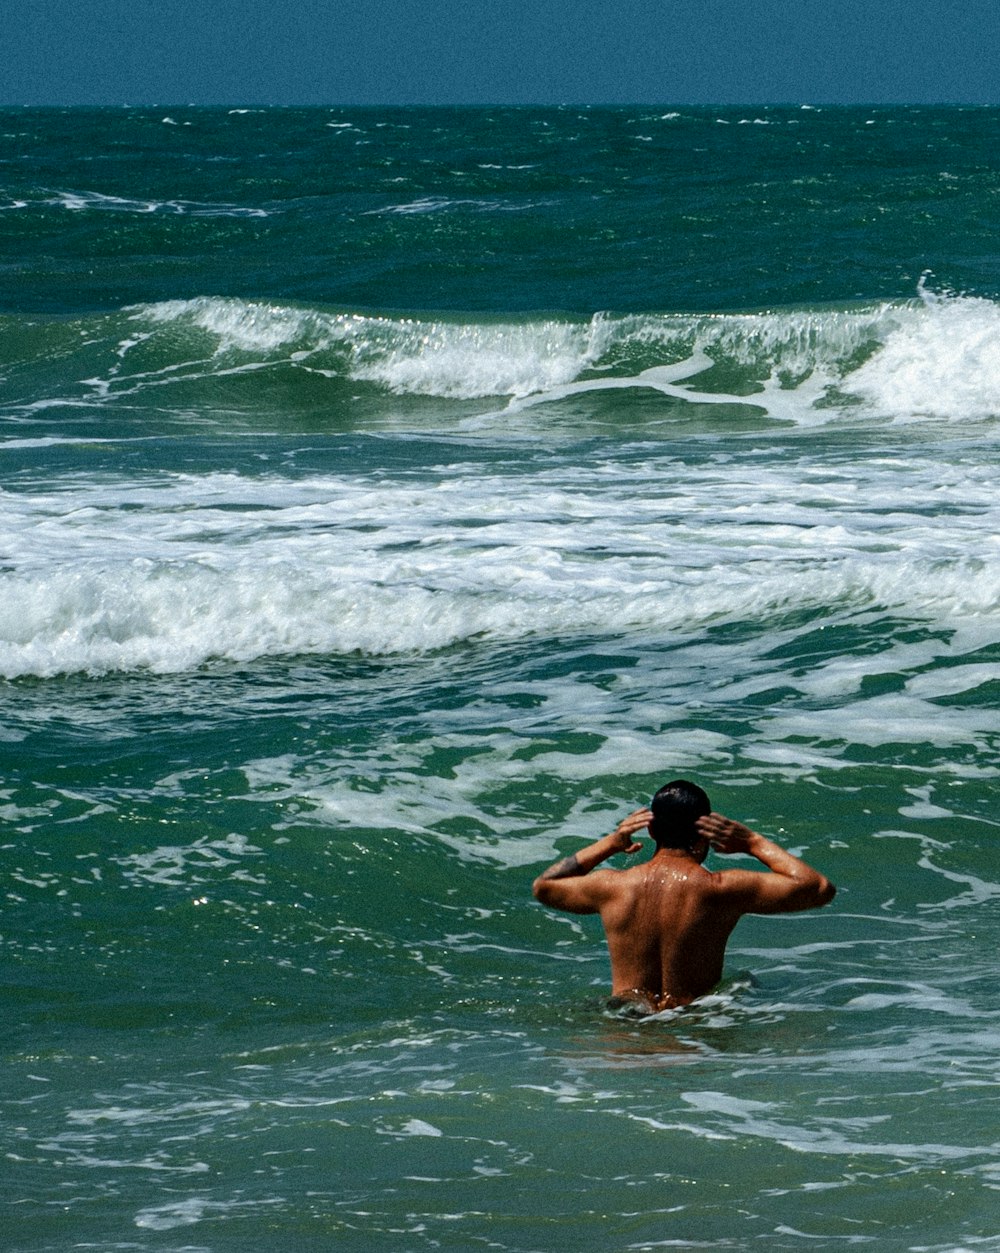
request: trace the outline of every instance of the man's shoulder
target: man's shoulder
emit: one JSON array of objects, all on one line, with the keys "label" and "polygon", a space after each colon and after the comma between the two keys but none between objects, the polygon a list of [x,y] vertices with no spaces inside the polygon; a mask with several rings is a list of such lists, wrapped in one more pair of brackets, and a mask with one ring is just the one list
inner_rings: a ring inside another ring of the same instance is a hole
[{"label": "man's shoulder", "polygon": [[587,877],[591,881],[600,883],[605,889],[625,889],[629,884],[637,882],[642,878],[640,866],[621,868],[601,867],[592,871]]},{"label": "man's shoulder", "polygon": [[714,890],[722,894],[744,890],[748,879],[758,878],[761,872],[742,868],[725,868],[708,872]]},{"label": "man's shoulder", "polygon": [[713,900],[720,905],[741,901],[751,889],[757,886],[761,877],[760,872],[739,868],[727,868],[719,870],[705,871],[703,876],[699,876],[698,885],[707,900]]},{"label": "man's shoulder", "polygon": [[643,865],[621,868],[602,867],[591,872],[586,878],[597,896],[606,901],[626,899],[639,891],[646,878]]}]

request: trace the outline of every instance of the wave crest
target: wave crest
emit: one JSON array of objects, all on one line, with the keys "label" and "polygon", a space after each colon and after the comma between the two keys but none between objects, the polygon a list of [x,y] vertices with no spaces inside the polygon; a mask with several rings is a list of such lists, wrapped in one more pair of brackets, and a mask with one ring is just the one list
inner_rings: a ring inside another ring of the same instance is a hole
[{"label": "wave crest", "polygon": [[599,313],[583,320],[560,316],[487,318],[392,316],[213,297],[137,306],[69,328],[62,324],[25,326],[0,318],[0,355],[7,335],[22,393],[34,396],[27,408],[57,403],[37,393],[50,388],[54,360],[64,381],[77,366],[76,389],[63,387],[58,402],[103,404],[147,390],[204,385],[209,409],[229,392],[238,404],[269,403],[261,388],[240,391],[238,376],[269,371],[283,380],[282,406],[294,412],[297,380],[303,405],[315,404],[318,386],[330,389],[331,401],[346,388],[368,387],[372,393],[466,402],[489,400],[519,407],[610,387],[658,390],[676,403],[753,406],[771,417],[803,424],[825,423],[849,415],[904,422],[918,420],[979,421],[1000,416],[1000,304],[981,298],[922,293],[915,300],[851,308],[792,309],[738,314]]},{"label": "wave crest", "polygon": [[204,331],[215,359],[287,360],[290,364],[352,381],[371,383],[393,394],[460,399],[544,397],[572,383],[582,390],[611,378],[619,385],[655,386],[647,372],[669,366],[673,378],[699,374],[697,399],[749,400],[782,417],[789,416],[788,398],[805,385],[805,407],[859,404],[881,416],[904,420],[920,417],[980,419],[1000,415],[1000,306],[984,298],[923,295],[922,299],[850,309],[805,309],[736,314],[597,314],[586,320],[555,318],[464,321],[456,319],[362,315],[208,298],[143,307],[132,314],[138,320]]}]

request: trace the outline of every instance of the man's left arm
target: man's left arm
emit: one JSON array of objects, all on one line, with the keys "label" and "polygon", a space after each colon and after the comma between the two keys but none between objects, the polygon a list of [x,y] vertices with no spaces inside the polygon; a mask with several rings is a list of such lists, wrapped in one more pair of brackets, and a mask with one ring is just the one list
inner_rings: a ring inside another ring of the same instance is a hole
[{"label": "man's left arm", "polygon": [[620,822],[614,831],[573,854],[556,862],[535,879],[533,886],[533,896],[540,902],[554,908],[575,913],[597,913],[606,895],[605,876],[590,877],[590,872],[609,858],[619,853],[631,854],[639,851],[643,845],[632,840],[635,833],[647,827],[652,818],[650,809],[641,809],[634,812]]},{"label": "man's left arm", "polygon": [[820,907],[829,903],[835,895],[837,889],[823,874],[771,840],[736,821],[715,812],[697,821],[698,832],[709,839],[713,850],[725,854],[746,854],[761,862],[770,873],[737,870],[720,872],[718,880],[739,903],[742,912],[765,914],[793,912]]}]

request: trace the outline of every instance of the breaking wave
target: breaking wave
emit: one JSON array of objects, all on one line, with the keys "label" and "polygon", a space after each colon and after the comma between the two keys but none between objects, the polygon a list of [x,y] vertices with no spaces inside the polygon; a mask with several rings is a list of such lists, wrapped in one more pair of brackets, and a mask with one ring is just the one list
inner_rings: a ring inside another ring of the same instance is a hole
[{"label": "breaking wave", "polygon": [[[0,320],[0,346],[16,335],[20,358],[13,373],[46,369],[59,357],[61,389],[48,382],[44,401],[32,388],[33,403],[112,403],[157,387],[161,400],[177,385],[208,382],[216,391],[238,376],[278,371],[288,380],[312,375],[311,399],[317,377],[331,388],[364,386],[390,396],[431,397],[444,401],[485,401],[516,408],[606,388],[645,388],[679,402],[753,405],[774,418],[812,424],[856,413],[893,421],[936,420],[979,421],[1000,416],[1000,305],[985,298],[941,295],[922,290],[915,300],[850,308],[791,309],[748,313],[595,315],[587,319],[544,317],[462,319],[362,313],[211,297],[139,306],[72,324],[14,326],[11,318]],[[71,386],[66,383],[76,357],[79,367]]]}]

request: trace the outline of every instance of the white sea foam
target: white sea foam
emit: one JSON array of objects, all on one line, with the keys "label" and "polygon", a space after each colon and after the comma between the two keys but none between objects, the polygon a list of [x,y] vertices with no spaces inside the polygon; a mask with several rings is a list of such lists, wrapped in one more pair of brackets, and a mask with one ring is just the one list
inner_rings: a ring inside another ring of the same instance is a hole
[{"label": "white sea foam", "polygon": [[876,1128],[890,1118],[887,1114],[853,1117],[835,1117],[824,1110],[821,1119],[802,1119],[800,1106],[793,1110],[774,1103],[755,1101],[716,1091],[681,1092],[681,1098],[703,1117],[694,1134],[724,1133],[746,1135],[780,1144],[796,1152],[866,1157],[884,1157],[946,1165],[991,1154],[993,1149],[935,1142],[881,1140],[877,1137]]},{"label": "white sea foam", "polygon": [[878,352],[845,379],[844,390],[862,398],[878,413],[895,418],[931,417],[966,420],[1000,416],[1000,305],[980,298],[936,298],[929,295],[916,317],[908,318],[892,332]]},{"label": "white sea foam", "polygon": [[[172,214],[199,217],[270,217],[270,211],[257,207],[244,207],[228,204],[210,204],[178,199],[160,200],[147,200],[115,196],[95,191],[60,190],[47,195],[41,200],[30,203],[63,208],[75,212],[98,210],[105,211],[144,214]],[[163,119],[166,123],[177,125],[172,119]]]},{"label": "white sea foam", "polygon": [[243,865],[244,859],[261,855],[262,850],[249,844],[245,837],[231,833],[223,839],[209,840],[202,838],[183,846],[162,846],[147,852],[137,853],[115,859],[122,867],[126,878],[175,886],[200,884],[208,881],[215,882],[225,879],[258,881]]},{"label": "white sea foam", "polygon": [[283,1198],[263,1198],[251,1200],[236,1199],[227,1201],[214,1200],[207,1196],[193,1195],[183,1199],[145,1208],[139,1211],[134,1218],[135,1225],[140,1228],[153,1231],[166,1231],[199,1223],[207,1217],[219,1219],[237,1215],[244,1216],[249,1214],[264,1213],[270,1207],[284,1205]]},{"label": "white sea foam", "polygon": [[306,333],[316,320],[308,310],[233,300],[198,298],[186,301],[170,301],[135,308],[134,319],[141,323],[187,323],[205,331],[217,341],[214,346],[217,356],[235,352],[267,352],[294,342]]},{"label": "white sea foam", "polygon": [[378,354],[359,354],[351,372],[354,378],[379,383],[394,393],[437,396],[460,399],[502,395],[526,396],[569,383],[592,364],[597,353],[590,327],[552,321],[540,326],[424,325]]},{"label": "white sea foam", "polygon": [[[501,640],[607,631],[684,637],[717,622],[762,621],[790,611],[897,612],[953,630],[975,624],[981,645],[990,641],[1000,599],[999,508],[986,467],[897,461],[865,463],[865,482],[828,472],[802,476],[801,466],[759,465],[751,485],[723,460],[678,478],[655,464],[567,466],[527,475],[491,475],[456,466],[422,480],[336,476],[303,480],[173,475],[143,483],[96,484],[51,494],[0,493],[7,565],[0,573],[0,674],[13,675],[127,669],[182,670],[216,657],[238,662],[272,654],[361,652],[375,655],[427,651],[483,637]],[[832,699],[855,691],[871,668],[867,660],[836,657],[791,680],[816,699]],[[904,726],[926,702],[919,684],[912,691],[883,696],[880,716]],[[884,664],[904,673],[928,662],[928,644],[900,644]],[[947,738],[953,714],[941,708],[934,734]],[[938,513],[924,511],[931,491]]]},{"label": "white sea foam", "polygon": [[468,198],[426,197],[410,202],[405,202],[367,211],[366,216],[431,214],[449,211],[456,209],[469,209],[485,212],[518,212],[533,207],[528,202],[512,204],[504,200],[473,199]]}]

